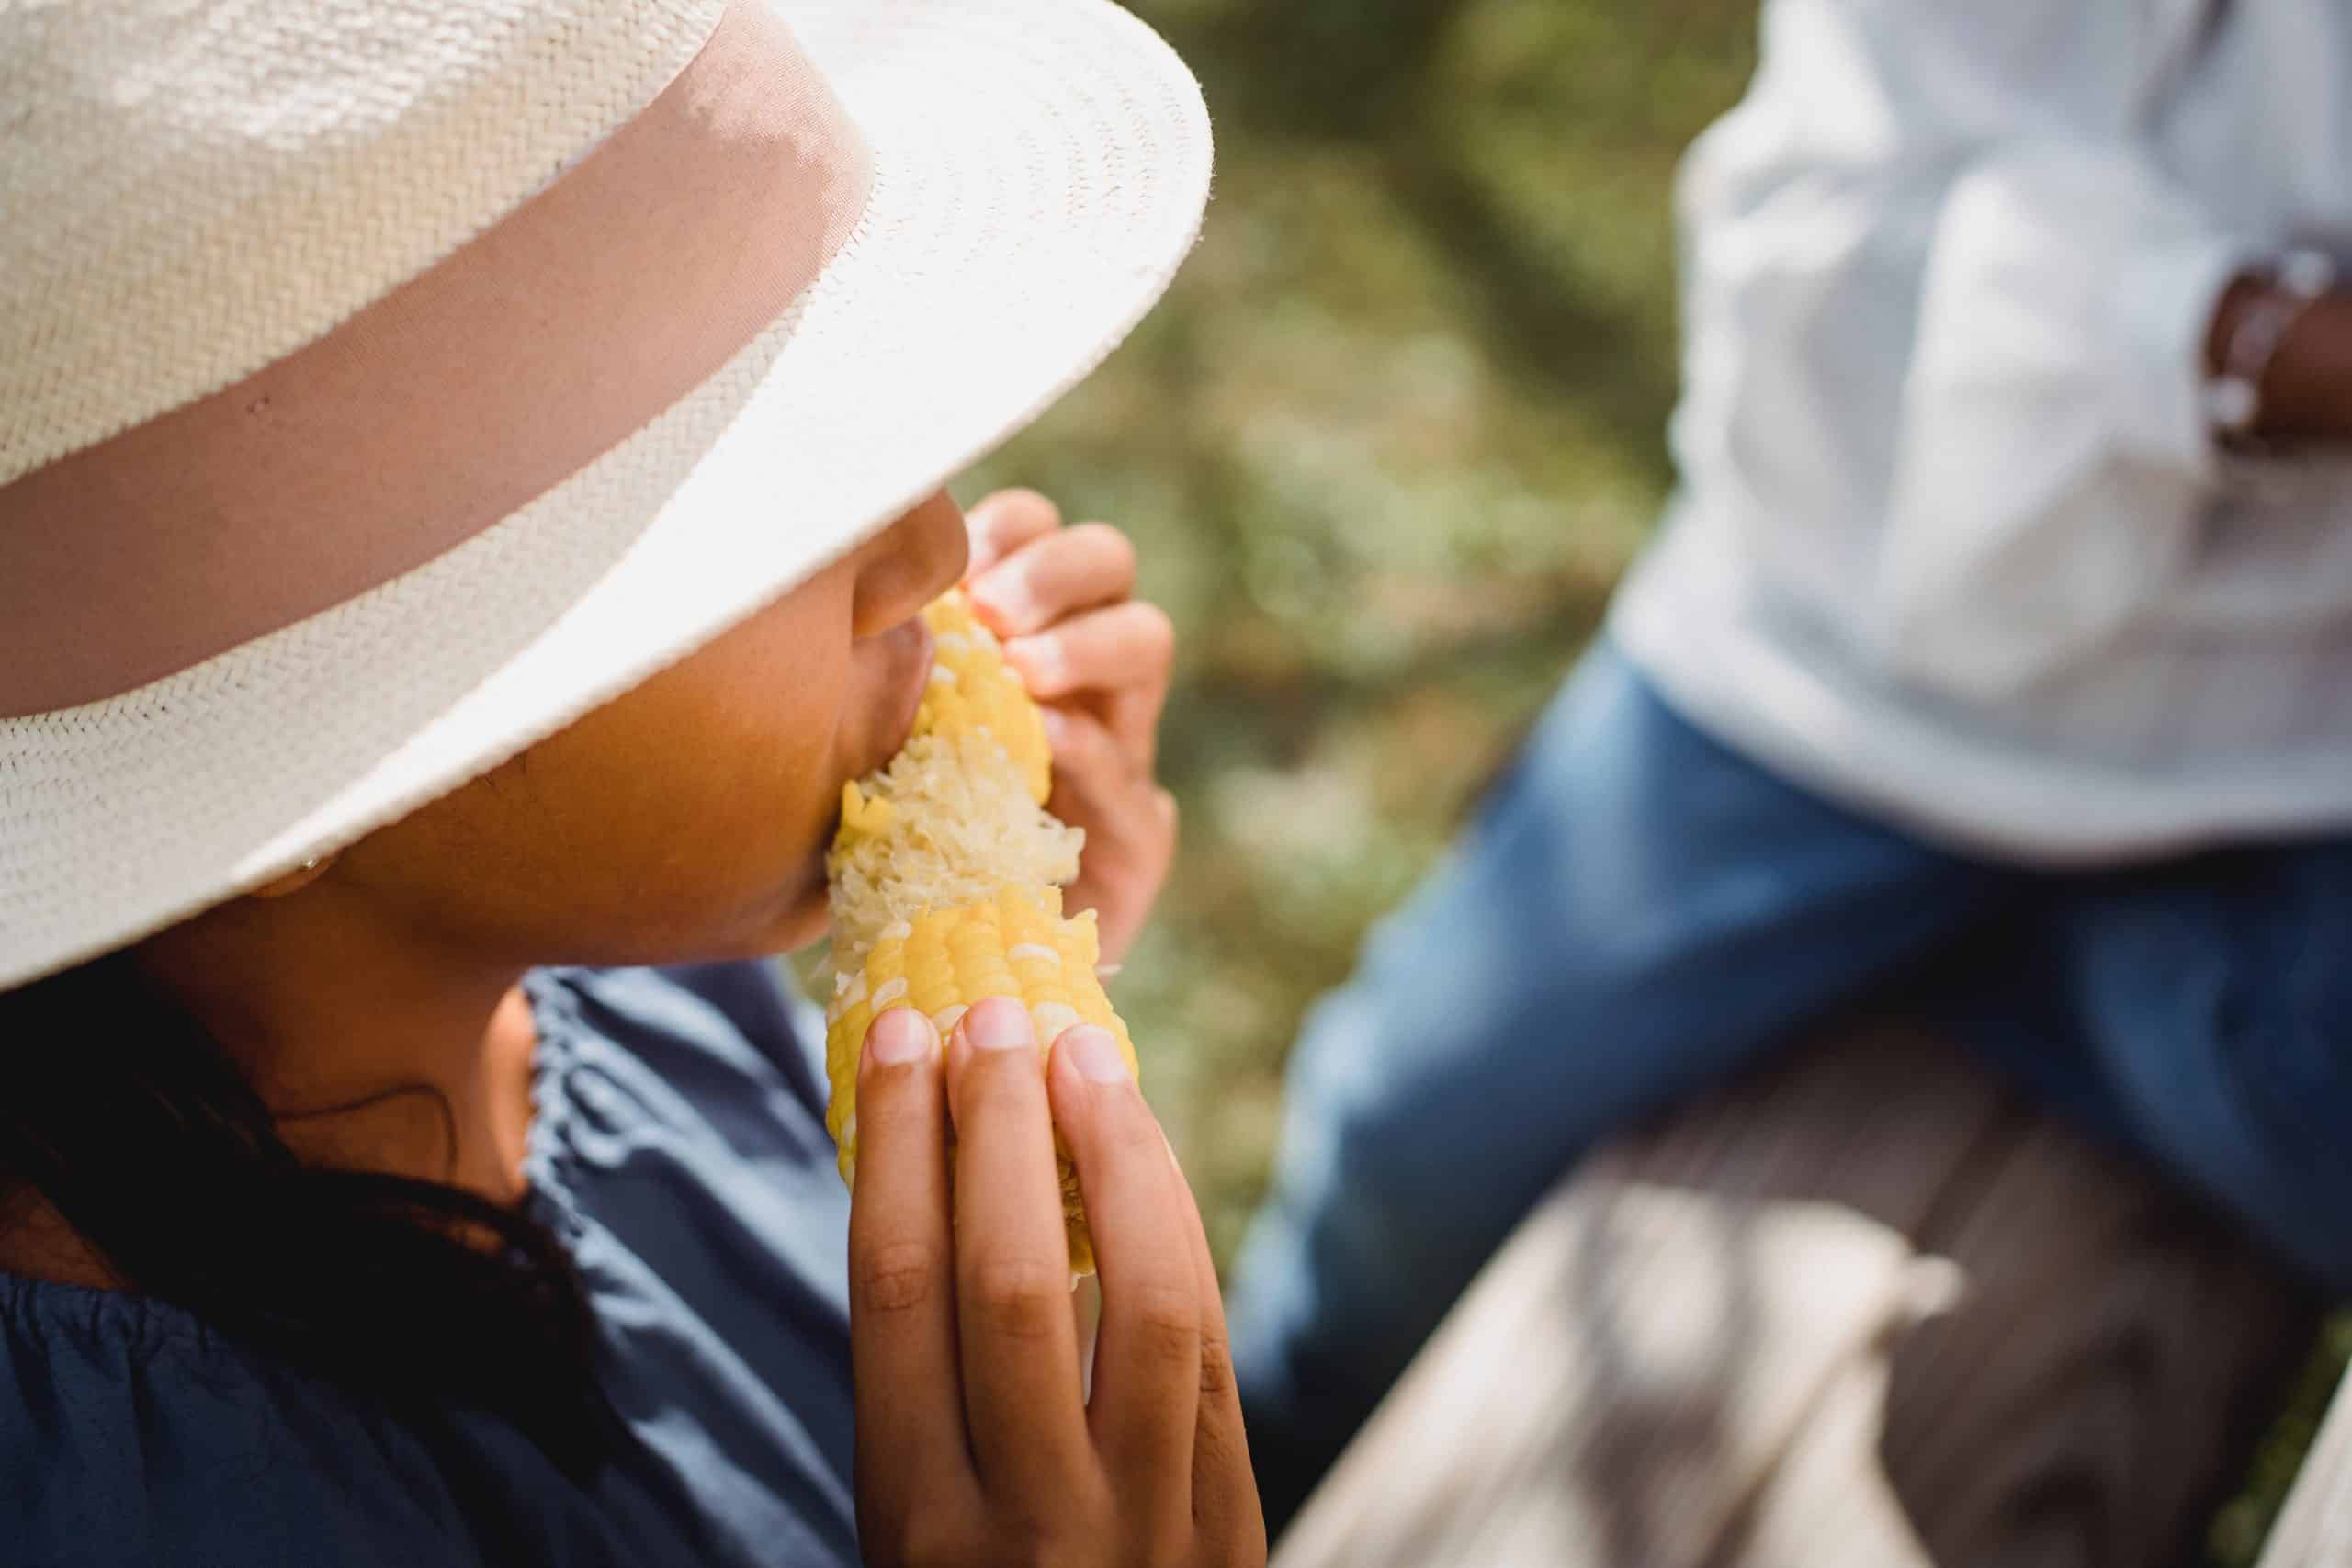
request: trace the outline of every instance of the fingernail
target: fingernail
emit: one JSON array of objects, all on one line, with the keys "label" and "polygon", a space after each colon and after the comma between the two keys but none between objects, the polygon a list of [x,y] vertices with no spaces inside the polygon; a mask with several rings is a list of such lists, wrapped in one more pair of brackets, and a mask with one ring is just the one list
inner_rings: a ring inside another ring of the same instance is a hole
[{"label": "fingernail", "polygon": [[1065,654],[1059,638],[1048,633],[1013,638],[1005,645],[1006,657],[1018,666],[1032,685],[1050,685],[1062,680],[1067,672]]},{"label": "fingernail", "polygon": [[976,580],[971,590],[971,596],[976,604],[988,610],[1004,626],[1018,626],[1027,620],[1034,607],[1025,585],[1010,572],[999,572],[992,568]]},{"label": "fingernail", "polygon": [[1126,1066],[1114,1036],[1105,1029],[1092,1025],[1077,1025],[1062,1033],[1055,1049],[1069,1053],[1074,1066],[1083,1077],[1097,1083],[1121,1083],[1129,1079]]},{"label": "fingernail", "polygon": [[1027,1010],[1016,1001],[1001,998],[989,998],[974,1005],[962,1021],[967,1039],[976,1049],[1001,1050],[1023,1047],[1035,1049],[1035,1032]]},{"label": "fingernail", "polygon": [[870,1023],[865,1043],[865,1053],[879,1066],[900,1066],[919,1061],[937,1048],[931,1022],[913,1008],[902,1006],[888,1010]]}]

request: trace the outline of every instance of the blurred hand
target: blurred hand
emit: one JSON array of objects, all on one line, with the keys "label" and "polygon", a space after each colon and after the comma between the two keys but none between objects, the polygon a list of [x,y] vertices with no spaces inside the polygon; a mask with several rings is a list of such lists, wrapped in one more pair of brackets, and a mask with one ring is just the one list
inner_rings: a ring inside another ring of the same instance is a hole
[{"label": "blurred hand", "polygon": [[1091,522],[1065,528],[1057,506],[1032,491],[993,492],[970,509],[971,562],[966,580],[976,615],[1004,644],[1006,657],[1044,707],[1055,769],[1049,810],[1087,832],[1079,877],[1067,891],[1069,908],[1097,910],[1103,962],[1117,964],[1146,919],[1168,873],[1177,836],[1177,807],[1155,778],[1157,726],[1167,695],[1173,652],[1172,624],[1159,606],[1135,599],[1136,552],[1125,535],[1105,523]]},{"label": "blurred hand", "polygon": [[[2314,441],[2340,443],[2352,438],[2352,293],[2338,288],[2297,311],[2267,366],[2262,384],[2256,435],[2277,442]],[[2208,331],[2205,352],[2207,372],[2218,375],[2224,369],[2228,350],[2247,310],[2276,288],[2256,273],[2246,273],[2233,280],[2219,298]]]},{"label": "blurred hand", "polygon": [[[865,1562],[887,1568],[1046,1563],[1103,1568],[1259,1568],[1266,1560],[1263,1521],[1249,1463],[1215,1275],[1197,1213],[1172,1156],[1107,1033],[1082,1026],[1063,1033],[1045,1071],[1025,1008],[996,998],[966,1012],[942,1057],[936,1031],[917,1010],[898,1007],[875,1021],[865,1044],[858,1088],[859,1154],[849,1245],[858,1526]],[[1100,1268],[1102,1303],[1091,1400],[1083,1395],[1053,1141],[1057,1125],[1076,1167]],[[948,1140],[951,1120],[956,1142],[951,1199]]]}]

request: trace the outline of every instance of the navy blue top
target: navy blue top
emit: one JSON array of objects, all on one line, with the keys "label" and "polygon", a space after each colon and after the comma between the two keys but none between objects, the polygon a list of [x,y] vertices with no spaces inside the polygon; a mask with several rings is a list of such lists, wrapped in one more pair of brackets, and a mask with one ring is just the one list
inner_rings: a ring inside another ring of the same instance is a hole
[{"label": "navy blue top", "polygon": [[224,1342],[186,1312],[147,1300],[0,1274],[0,1561],[12,1568],[153,1564],[294,1568],[638,1564],[853,1564],[856,1559],[850,1476],[852,1415],[845,1284],[847,1201],[822,1120],[821,1032],[765,964],[740,963],[650,969],[545,969],[525,979],[540,1033],[527,1167],[532,1205],[576,1258],[605,1338],[606,1388],[639,1441],[584,1488],[571,1483],[511,1427],[468,1413],[430,1436],[306,1376]]}]

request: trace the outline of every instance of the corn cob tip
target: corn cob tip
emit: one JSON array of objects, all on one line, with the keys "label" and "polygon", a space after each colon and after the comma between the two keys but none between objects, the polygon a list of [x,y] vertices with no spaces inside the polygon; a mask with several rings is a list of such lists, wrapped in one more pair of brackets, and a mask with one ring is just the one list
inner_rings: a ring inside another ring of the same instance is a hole
[{"label": "corn cob tip", "polygon": [[957,588],[925,608],[924,618],[933,636],[934,661],[931,682],[919,710],[915,732],[953,736],[981,735],[1001,749],[1018,772],[1034,800],[1041,807],[1050,795],[1051,754],[1041,712],[1004,658],[998,639],[975,615],[967,597]]}]

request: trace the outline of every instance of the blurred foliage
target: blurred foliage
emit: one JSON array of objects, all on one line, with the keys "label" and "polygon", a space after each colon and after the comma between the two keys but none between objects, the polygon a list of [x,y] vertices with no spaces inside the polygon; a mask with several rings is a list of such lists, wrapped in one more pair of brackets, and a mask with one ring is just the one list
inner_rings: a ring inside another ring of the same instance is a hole
[{"label": "blurred foliage", "polygon": [[1408,891],[1592,629],[1610,587],[1650,526],[1668,481],[1663,434],[1675,380],[1673,255],[1666,192],[1679,149],[1743,87],[1753,57],[1753,0],[1144,0],[1139,6],[1202,76],[1218,133],[1217,185],[1204,239],[1168,299],[1109,365],[973,478],[966,499],[998,482],[1037,485],[1077,513],[1114,519],[1140,542],[1146,591],[1181,627],[1182,660],[1164,729],[1163,773],[1185,807],[1183,854],[1152,929],[1117,983],[1118,1003],[1148,1044],[1147,1086],[1187,1159],[1220,1260],[1228,1259],[1263,1183],[1277,1123],[1281,1062],[1307,1004],[1347,972],[1365,924]]},{"label": "blurred foliage", "polygon": [[2219,1512],[2209,1533],[2207,1568],[2247,1568],[2256,1561],[2261,1547],[2352,1357],[2352,1314],[2341,1314],[2331,1323],[2297,1379],[2290,1399],[2259,1450],[2240,1493]]},{"label": "blurred foliage", "polygon": [[[971,479],[965,499],[1004,482],[1036,485],[1077,514],[1116,520],[1142,547],[1145,592],[1174,615],[1182,649],[1164,731],[1163,773],[1185,807],[1182,855],[1154,925],[1114,988],[1147,1052],[1146,1085],[1184,1156],[1221,1263],[1229,1259],[1267,1176],[1285,1051],[1313,998],[1347,973],[1365,926],[1410,889],[1592,631],[1611,586],[1651,526],[1669,480],[1663,434],[1676,378],[1671,170],[1690,137],[1737,96],[1752,66],[1756,0],[1135,0],[1201,75],[1219,135],[1216,189],[1204,239],[1167,300],[1101,372]],[[2250,1563],[2348,1345],[2346,1330],[2315,1366],[2245,1493],[2216,1522],[2211,1563]]]}]

